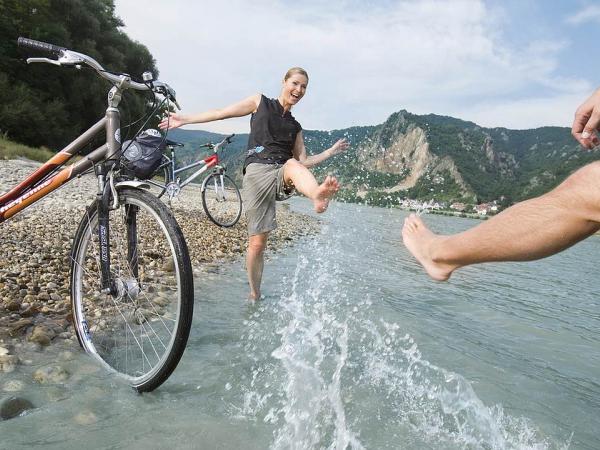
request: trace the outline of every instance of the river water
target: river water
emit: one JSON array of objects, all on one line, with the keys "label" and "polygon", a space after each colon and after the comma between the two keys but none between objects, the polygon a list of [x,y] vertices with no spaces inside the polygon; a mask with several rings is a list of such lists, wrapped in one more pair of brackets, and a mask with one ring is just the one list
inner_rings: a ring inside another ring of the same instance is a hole
[{"label": "river water", "polygon": [[[310,449],[600,449],[600,300],[596,292],[600,238],[593,237],[558,255],[536,262],[480,265],[459,270],[448,283],[431,282],[402,246],[399,231],[407,212],[334,203],[323,217],[322,232],[269,257],[265,268],[264,299],[256,304],[246,303],[247,285],[242,263],[208,267],[196,280],[196,311],[188,348],[173,376],[157,391],[141,396],[95,367],[86,355],[58,348],[47,350],[6,378],[19,378],[26,383],[23,395],[38,407],[23,416],[0,423],[0,448],[87,448]],[[57,361],[73,375],[62,384],[38,385],[31,381],[31,370],[50,361]],[[473,220],[429,215],[424,218],[438,232],[456,232],[478,223]],[[293,198],[292,208],[308,212],[308,202]]]}]

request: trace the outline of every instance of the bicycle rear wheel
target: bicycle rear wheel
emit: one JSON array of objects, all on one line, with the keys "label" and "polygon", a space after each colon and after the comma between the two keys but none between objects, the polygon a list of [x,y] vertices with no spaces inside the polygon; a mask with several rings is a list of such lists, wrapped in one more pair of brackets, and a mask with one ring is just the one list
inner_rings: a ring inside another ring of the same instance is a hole
[{"label": "bicycle rear wheel", "polygon": [[201,191],[202,205],[209,219],[214,223],[222,227],[231,227],[237,223],[242,213],[242,205],[241,196],[239,190],[233,181],[229,176],[218,172],[214,172],[206,178],[203,183]]},{"label": "bicycle rear wheel", "polygon": [[170,168],[171,168],[170,164],[161,167],[156,171],[150,179],[146,180],[150,185],[149,191],[153,194],[159,199],[166,191],[166,186],[170,181]]},{"label": "bicycle rear wheel", "polygon": [[141,392],[153,390],[165,381],[176,367],[184,351],[191,325],[193,310],[193,282],[191,265],[185,240],[177,223],[164,204],[151,194],[138,189],[125,188],[118,191],[119,207],[109,212],[110,273],[117,289],[117,294],[102,292],[100,284],[101,274],[97,206],[96,201],[89,207],[80,224],[74,240],[71,258],[71,297],[75,330],[81,346],[105,367],[127,381],[132,387]]}]

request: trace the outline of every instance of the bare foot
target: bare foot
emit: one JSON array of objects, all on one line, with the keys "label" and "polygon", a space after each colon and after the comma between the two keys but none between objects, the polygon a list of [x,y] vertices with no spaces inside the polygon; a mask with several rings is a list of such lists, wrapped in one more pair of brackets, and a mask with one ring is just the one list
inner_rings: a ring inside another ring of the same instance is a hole
[{"label": "bare foot", "polygon": [[440,281],[446,281],[457,267],[452,265],[436,261],[432,257],[432,250],[441,238],[429,230],[419,216],[412,212],[405,220],[402,232],[403,241],[406,247],[424,268],[429,276],[435,280]]},{"label": "bare foot", "polygon": [[314,208],[317,213],[321,213],[325,211],[328,207],[329,201],[334,194],[339,190],[340,186],[336,178],[331,176],[327,176],[324,181],[317,189],[316,195],[313,200]]},{"label": "bare foot", "polygon": [[253,292],[249,293],[247,300],[250,302],[255,302],[261,298],[261,294],[259,293],[251,293]]}]

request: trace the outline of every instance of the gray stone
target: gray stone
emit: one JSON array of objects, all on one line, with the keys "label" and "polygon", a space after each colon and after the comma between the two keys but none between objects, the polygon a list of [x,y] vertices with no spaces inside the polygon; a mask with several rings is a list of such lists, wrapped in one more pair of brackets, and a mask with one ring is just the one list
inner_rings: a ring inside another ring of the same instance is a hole
[{"label": "gray stone", "polygon": [[12,312],[20,310],[21,306],[21,304],[19,301],[15,300],[11,300],[5,304],[5,307],[7,310]]},{"label": "gray stone", "polygon": [[168,260],[164,262],[161,268],[163,271],[168,272],[174,272],[175,268],[174,262],[172,258],[169,258]]},{"label": "gray stone", "polygon": [[33,379],[41,384],[54,384],[61,383],[65,381],[69,378],[70,374],[63,368],[59,366],[46,366],[48,367],[41,368],[35,371],[33,375]]},{"label": "gray stone", "polygon": [[45,326],[35,326],[31,335],[29,338],[29,341],[37,343],[43,346],[50,344],[51,340],[54,338],[55,334],[51,329]]},{"label": "gray stone", "polygon": [[9,380],[5,382],[3,386],[3,390],[6,392],[17,392],[22,391],[25,385],[23,381],[14,379],[13,380]]},{"label": "gray stone", "polygon": [[34,408],[34,405],[28,400],[23,398],[15,397],[11,397],[4,400],[0,405],[0,420],[6,420],[14,418],[23,415],[26,411]]},{"label": "gray stone", "polygon": [[90,425],[95,423],[99,420],[98,419],[94,412],[87,410],[86,410],[79,413],[73,418],[75,422],[76,423],[80,425]]},{"label": "gray stone", "polygon": [[8,373],[14,371],[20,359],[15,355],[6,354],[4,355],[0,355],[0,373]]}]

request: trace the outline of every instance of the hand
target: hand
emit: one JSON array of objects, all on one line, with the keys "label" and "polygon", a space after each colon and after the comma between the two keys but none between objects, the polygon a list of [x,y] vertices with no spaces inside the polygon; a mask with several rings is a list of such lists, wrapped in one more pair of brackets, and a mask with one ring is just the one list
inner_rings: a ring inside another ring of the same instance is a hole
[{"label": "hand", "polygon": [[172,129],[180,127],[186,124],[185,119],[184,121],[184,116],[176,113],[170,112],[168,116],[162,119],[158,126],[162,130]]},{"label": "hand", "polygon": [[349,142],[344,138],[339,140],[330,148],[330,152],[331,156],[334,156],[347,150],[350,146]]},{"label": "hand", "polygon": [[600,125],[600,88],[585,101],[580,105],[576,111],[572,129],[572,134],[579,143],[587,149],[591,149],[600,144],[600,139],[597,137],[596,132]]}]

